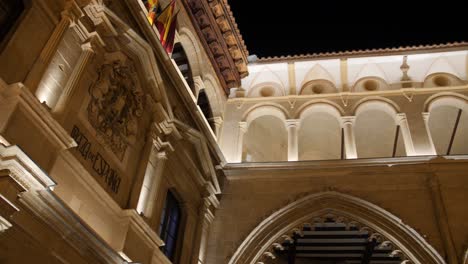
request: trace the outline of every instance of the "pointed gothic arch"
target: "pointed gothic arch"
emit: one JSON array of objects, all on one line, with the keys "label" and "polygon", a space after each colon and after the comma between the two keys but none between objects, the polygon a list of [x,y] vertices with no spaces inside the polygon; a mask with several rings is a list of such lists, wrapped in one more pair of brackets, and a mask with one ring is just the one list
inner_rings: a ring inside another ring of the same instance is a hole
[{"label": "pointed gothic arch", "polygon": [[421,236],[413,229],[407,225],[400,219],[383,209],[369,202],[353,196],[331,191],[312,194],[302,197],[277,211],[260,223],[245,239],[230,259],[229,264],[254,264],[261,263],[274,255],[274,250],[278,245],[278,241],[288,237],[288,234],[298,232],[298,227],[325,215],[339,216],[340,220],[347,219],[354,223],[358,223],[372,231],[373,235],[377,235],[389,242],[394,246],[396,252],[401,255],[404,263],[427,264],[438,263],[443,264],[445,262],[435,249]]}]

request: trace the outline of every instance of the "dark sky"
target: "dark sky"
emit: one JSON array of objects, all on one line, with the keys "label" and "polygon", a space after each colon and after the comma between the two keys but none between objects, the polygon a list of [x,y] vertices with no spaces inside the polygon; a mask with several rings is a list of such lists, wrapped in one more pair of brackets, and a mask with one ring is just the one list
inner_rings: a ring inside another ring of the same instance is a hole
[{"label": "dark sky", "polygon": [[437,44],[456,41],[468,41],[468,13],[462,2],[437,0],[434,5],[428,0],[418,4],[409,0],[404,2],[379,0],[374,1],[370,4],[364,1],[348,0],[339,1],[333,0],[284,1],[272,0],[228,0],[248,49],[251,55],[255,53],[258,57],[288,55],[332,51],[341,51],[357,49],[385,48],[400,46],[428,44]]}]

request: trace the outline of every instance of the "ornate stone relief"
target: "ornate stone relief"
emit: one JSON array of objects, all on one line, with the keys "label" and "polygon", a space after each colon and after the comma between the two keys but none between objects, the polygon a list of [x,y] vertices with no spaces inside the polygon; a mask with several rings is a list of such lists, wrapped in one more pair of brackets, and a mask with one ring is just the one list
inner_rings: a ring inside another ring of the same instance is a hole
[{"label": "ornate stone relief", "polygon": [[127,147],[135,141],[138,128],[138,121],[143,113],[143,93],[138,84],[137,76],[134,65],[120,56],[108,56],[112,58],[98,69],[98,78],[89,88],[89,94],[91,99],[87,107],[88,120],[91,125],[96,129],[98,141],[102,144],[107,147],[122,161]]}]

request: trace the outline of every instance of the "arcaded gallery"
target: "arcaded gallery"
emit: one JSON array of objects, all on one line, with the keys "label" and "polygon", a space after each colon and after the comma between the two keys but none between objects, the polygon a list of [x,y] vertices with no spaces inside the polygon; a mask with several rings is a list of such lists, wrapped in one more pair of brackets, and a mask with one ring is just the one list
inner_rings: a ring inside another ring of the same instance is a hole
[{"label": "arcaded gallery", "polygon": [[468,43],[464,42],[299,55],[260,57],[249,54],[229,3],[224,0],[0,0],[0,264],[96,264],[101,263],[186,264],[468,264]]}]

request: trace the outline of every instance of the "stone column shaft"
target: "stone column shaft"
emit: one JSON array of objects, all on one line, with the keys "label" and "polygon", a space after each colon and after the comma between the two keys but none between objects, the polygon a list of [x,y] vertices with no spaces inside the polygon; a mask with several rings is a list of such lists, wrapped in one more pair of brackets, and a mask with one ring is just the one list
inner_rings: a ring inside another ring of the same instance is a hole
[{"label": "stone column shaft", "polygon": [[240,163],[242,162],[242,158],[243,146],[244,135],[247,131],[247,123],[245,122],[239,122],[238,129],[238,138],[236,155],[235,160],[232,162],[236,163]]},{"label": "stone column shaft", "polygon": [[408,125],[408,129],[412,137],[413,144],[414,150],[414,155],[422,156],[423,155],[435,155],[437,154],[431,137],[430,132],[428,125],[429,113],[423,113],[416,111],[412,112],[407,112],[406,117]]},{"label": "stone column shaft", "polygon": [[291,120],[286,120],[286,124],[288,133],[288,161],[298,161],[298,138],[299,120],[293,119],[289,119]]},{"label": "stone column shaft", "polygon": [[357,152],[355,139],[354,130],[355,116],[343,116],[342,119],[342,127],[344,131],[344,143],[345,153],[346,159],[356,159],[357,157]]},{"label": "stone column shaft", "polygon": [[400,130],[403,138],[406,154],[408,156],[415,156],[415,154],[413,142],[408,124],[406,116],[404,113],[398,113],[396,117],[396,125],[400,126]]}]

